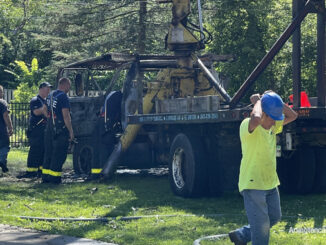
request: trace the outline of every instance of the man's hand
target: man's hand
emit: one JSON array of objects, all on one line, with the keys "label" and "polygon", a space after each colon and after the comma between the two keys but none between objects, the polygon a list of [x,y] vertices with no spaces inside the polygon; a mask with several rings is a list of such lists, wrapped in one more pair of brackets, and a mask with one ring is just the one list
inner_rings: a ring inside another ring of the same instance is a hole
[{"label": "man's hand", "polygon": [[285,125],[297,119],[298,115],[293,109],[288,106],[289,105],[284,104],[283,111],[283,113],[285,117],[283,123],[283,125]]},{"label": "man's hand", "polygon": [[13,128],[8,128],[8,135],[11,136],[13,135]]},{"label": "man's hand", "polygon": [[33,112],[36,116],[40,116],[42,115],[46,118],[48,117],[47,108],[47,107],[44,103],[43,106],[39,108],[33,110]]},{"label": "man's hand", "polygon": [[75,141],[74,140],[74,134],[72,130],[71,132],[69,132],[70,137],[69,140],[71,142]]},{"label": "man's hand", "polygon": [[250,100],[253,105],[255,105],[258,100],[260,100],[261,97],[259,93],[251,95]]},{"label": "man's hand", "polygon": [[8,112],[4,112],[3,117],[4,120],[7,127],[8,134],[10,137],[13,133],[13,128],[12,124],[11,119],[9,116],[9,113]]},{"label": "man's hand", "polygon": [[43,104],[42,108],[40,109],[42,109],[42,113],[46,119],[48,116],[47,108],[46,104]]},{"label": "man's hand", "polygon": [[71,119],[69,109],[67,108],[63,108],[62,111],[64,121],[65,125],[69,132],[69,141],[73,141],[74,139],[74,135],[71,123]]}]

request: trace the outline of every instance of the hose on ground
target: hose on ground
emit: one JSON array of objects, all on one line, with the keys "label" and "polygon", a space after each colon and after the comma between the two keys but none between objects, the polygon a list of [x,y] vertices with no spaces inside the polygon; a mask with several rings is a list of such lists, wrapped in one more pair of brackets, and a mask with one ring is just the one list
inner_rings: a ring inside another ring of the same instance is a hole
[{"label": "hose on ground", "polygon": [[68,221],[73,222],[77,221],[94,222],[109,222],[113,220],[125,221],[134,220],[145,218],[151,218],[170,217],[180,217],[178,216],[185,217],[193,217],[197,215],[146,215],[144,216],[137,216],[117,217],[113,217],[87,218],[53,218],[43,217],[23,216],[15,216],[15,217],[23,219],[41,221],[50,221],[48,222],[57,221]]},{"label": "hose on ground", "polygon": [[224,239],[228,237],[228,234],[218,234],[220,235],[215,235],[203,237],[198,239],[194,241],[193,245],[200,245],[200,242],[203,240],[219,240]]},{"label": "hose on ground", "polygon": [[[115,217],[111,217],[89,218],[50,218],[44,217],[22,216],[15,216],[13,217],[35,221],[46,221],[50,222],[55,221],[62,221],[77,222],[81,221],[90,222],[109,222],[114,220],[125,221],[135,220],[145,218],[152,218],[175,217],[193,217],[197,216],[208,217],[234,216],[240,216],[240,214],[208,214],[196,215],[188,214],[180,215],[177,214],[173,215],[153,215],[135,216]],[[212,235],[203,237],[196,239],[193,243],[193,245],[200,245],[200,242],[204,240],[220,240],[228,238],[228,234],[218,234],[216,235]],[[304,218],[301,216],[284,216],[282,217],[293,218]],[[306,218],[310,218],[308,217],[303,217]]]},{"label": "hose on ground", "polygon": [[[126,221],[135,220],[143,218],[150,218],[171,217],[190,217],[199,216],[197,215],[190,215],[184,214],[186,215],[152,215],[138,216],[116,217],[112,217],[104,218],[106,217],[96,218],[50,218],[44,217],[22,216],[14,216],[16,217],[33,221],[46,221],[51,222],[56,221],[77,222],[81,221],[86,222],[108,222],[114,220]],[[225,238],[228,237],[228,234],[218,234],[220,235],[215,235],[203,237],[199,238],[194,241],[193,245],[200,245],[201,240],[220,240]],[[200,215],[202,216],[211,217],[215,217],[229,215],[236,215],[234,214],[208,214],[204,215]]]}]

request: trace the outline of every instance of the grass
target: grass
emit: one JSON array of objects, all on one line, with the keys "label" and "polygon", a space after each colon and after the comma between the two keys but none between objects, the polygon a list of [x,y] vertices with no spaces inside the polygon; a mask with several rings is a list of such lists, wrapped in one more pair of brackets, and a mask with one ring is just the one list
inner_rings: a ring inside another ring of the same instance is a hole
[{"label": "grass", "polygon": [[[225,193],[222,197],[214,198],[208,198],[186,199],[174,196],[169,187],[167,176],[148,176],[119,174],[109,183],[73,183],[56,186],[48,184],[41,184],[34,181],[26,182],[19,182],[11,176],[3,175],[0,179],[0,213],[1,223],[37,229],[54,233],[88,238],[125,245],[145,245],[149,244],[158,245],[188,245],[200,237],[226,233],[247,223],[242,198],[237,192]],[[308,245],[326,244],[326,228],[322,229],[325,225],[326,211],[326,195],[318,195],[298,196],[281,194],[283,220],[271,229],[271,244]],[[53,217],[84,217],[89,218],[106,217],[110,220],[106,223],[96,222],[67,222],[57,221],[51,222],[20,219],[16,216]],[[11,151],[8,158],[9,162],[10,174],[14,175],[26,168],[27,149]],[[294,229],[303,227],[310,228],[319,228],[323,232],[315,233],[291,233]],[[122,221],[121,216],[163,215],[128,221]],[[220,244],[232,244],[227,240],[221,241],[202,241],[201,245]],[[65,171],[71,169],[71,157],[65,167]],[[211,216],[202,214],[222,214],[224,215]]]}]

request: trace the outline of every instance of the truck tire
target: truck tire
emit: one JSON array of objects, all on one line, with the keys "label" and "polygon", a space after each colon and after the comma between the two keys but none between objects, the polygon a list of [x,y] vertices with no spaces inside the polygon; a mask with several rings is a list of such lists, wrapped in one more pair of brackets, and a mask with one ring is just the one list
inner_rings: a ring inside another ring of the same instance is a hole
[{"label": "truck tire", "polygon": [[205,163],[207,162],[206,159],[207,154],[205,154],[203,144],[199,137],[180,133],[176,135],[171,145],[170,151],[169,170],[169,181],[172,189],[175,194],[179,196],[186,197],[193,197],[200,196],[206,194],[207,190],[207,176]]},{"label": "truck tire", "polygon": [[317,148],[315,149],[316,169],[316,173],[314,185],[314,190],[319,193],[326,193],[326,149],[324,148]]},{"label": "truck tire", "polygon": [[297,150],[290,159],[281,161],[280,165],[281,164],[285,164],[281,167],[282,171],[279,173],[281,181],[281,186],[283,190],[289,193],[298,194],[308,194],[312,192],[314,184],[316,169],[316,164],[314,150],[308,147],[302,147]]},{"label": "truck tire", "polygon": [[74,170],[76,174],[90,174],[91,170],[92,163],[94,160],[94,155],[95,157],[93,143],[92,145],[91,140],[86,138],[87,139],[77,139],[78,143],[75,146],[73,152],[73,164]]}]

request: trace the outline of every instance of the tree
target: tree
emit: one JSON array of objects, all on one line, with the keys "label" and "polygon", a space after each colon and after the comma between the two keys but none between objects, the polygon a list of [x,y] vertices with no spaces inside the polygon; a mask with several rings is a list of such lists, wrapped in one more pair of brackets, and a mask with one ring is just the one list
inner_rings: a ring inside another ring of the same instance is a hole
[{"label": "tree", "polygon": [[[228,53],[236,55],[237,59],[236,62],[225,64],[220,64],[218,68],[220,72],[226,73],[230,77],[231,83],[229,91],[231,95],[236,91],[249,75],[258,63],[285,29],[292,19],[292,0],[272,1],[248,1],[235,0],[231,1],[219,1],[214,3],[210,3],[209,8],[216,10],[216,14],[210,17],[208,27],[212,32],[214,36],[214,42],[208,47],[211,52],[220,53]],[[248,101],[248,97],[251,92],[262,92],[268,89],[273,89],[285,97],[292,93],[292,72],[291,61],[292,45],[290,39],[256,82],[248,93],[244,100]],[[309,15],[302,24],[302,47],[303,51],[302,64],[302,77],[303,89],[308,90],[310,95],[315,95],[316,76],[315,74],[316,66],[315,62],[316,50],[315,44],[316,40],[316,21],[314,15]]]},{"label": "tree", "polygon": [[27,63],[32,63],[32,57],[38,57],[40,67],[42,68],[48,65],[50,60],[49,53],[40,49],[41,43],[32,37],[32,31],[39,28],[33,24],[37,18],[41,18],[42,13],[41,9],[46,1],[44,0],[2,0],[0,6],[0,74],[0,82],[7,88],[16,88],[19,82],[13,74],[5,72],[6,69],[10,69],[10,64],[17,60],[22,60]]},{"label": "tree", "polygon": [[11,61],[14,57],[14,48],[11,41],[3,34],[0,34],[0,79],[1,83],[5,88],[9,88],[14,86],[13,81],[11,81],[12,77],[12,76],[4,71],[10,63]]},{"label": "tree", "polygon": [[[208,47],[211,52],[222,54],[232,54],[236,56],[236,62],[230,63],[220,64],[219,71],[222,71],[230,76],[231,82],[229,89],[230,94],[233,95],[265,54],[267,48],[266,41],[268,38],[268,28],[269,24],[267,20],[268,14],[272,7],[273,1],[247,1],[236,0],[228,2],[217,2],[213,5],[218,11],[211,18],[209,28],[213,33],[213,43]],[[273,75],[271,71],[267,70],[260,79],[266,81],[264,84],[266,87],[273,88]],[[258,81],[252,90],[260,91],[264,89]]]},{"label": "tree", "polygon": [[[161,54],[169,52],[164,47],[164,41],[171,19],[171,4],[159,4],[155,1],[141,0],[13,0],[2,0],[0,7],[0,76],[1,84],[12,88],[18,85],[19,81],[12,75],[4,72],[16,60],[22,60],[29,65],[33,56],[38,59],[40,68],[44,74],[43,79],[51,82],[55,79],[58,68],[78,60],[101,55],[108,52],[147,53]],[[273,0],[269,1],[261,0],[252,1],[234,0],[208,0],[202,2],[205,27],[210,30],[214,38],[213,42],[207,46],[207,51],[219,54],[234,54],[238,58],[234,63],[219,64],[217,69],[231,80],[229,94],[234,93],[269,49],[291,20],[291,0]],[[253,87],[251,91],[261,92],[271,88],[284,95],[291,93],[291,40],[275,58]],[[312,14],[303,24],[302,28],[303,54],[303,87],[314,92],[315,80],[315,60],[316,52],[315,45],[316,35],[315,18]],[[188,17],[193,23],[198,23],[196,1],[192,0],[192,14]]]},{"label": "tree", "polygon": [[12,74],[19,80],[19,84],[18,89],[14,91],[14,95],[15,99],[14,102],[23,103],[29,102],[32,97],[36,94],[38,90],[38,86],[40,79],[40,75],[41,73],[38,67],[38,62],[36,58],[33,58],[30,69],[28,67],[24,61],[15,61],[16,65],[16,69],[20,73],[16,73],[12,71],[6,70],[8,72]]},{"label": "tree", "polygon": [[146,0],[138,1],[131,0],[115,1],[94,0],[90,1],[50,1],[44,9],[47,22],[42,26],[41,24],[42,20],[38,20],[40,29],[34,32],[33,36],[44,44],[43,48],[52,53],[51,65],[44,71],[48,74],[53,74],[47,79],[54,79],[56,72],[58,68],[75,61],[104,54],[108,52],[141,53],[156,52],[164,53],[164,40],[165,36],[161,31],[162,19],[167,33],[169,15],[163,15],[161,10],[166,7]]}]

